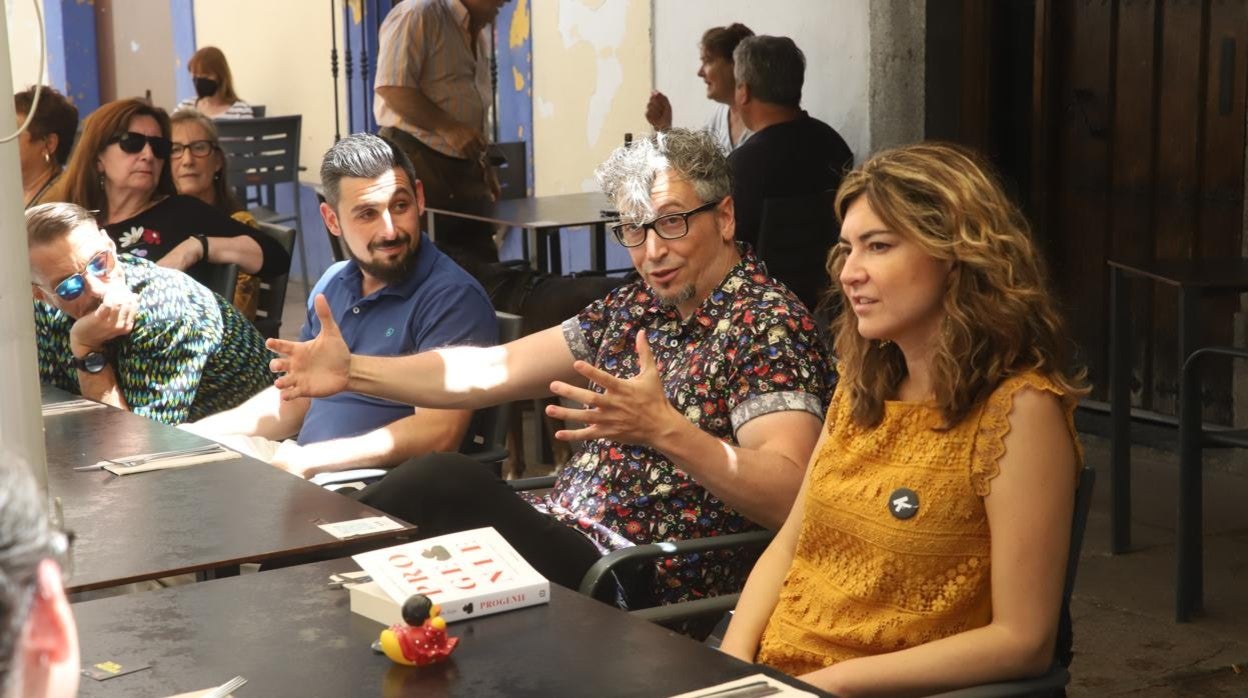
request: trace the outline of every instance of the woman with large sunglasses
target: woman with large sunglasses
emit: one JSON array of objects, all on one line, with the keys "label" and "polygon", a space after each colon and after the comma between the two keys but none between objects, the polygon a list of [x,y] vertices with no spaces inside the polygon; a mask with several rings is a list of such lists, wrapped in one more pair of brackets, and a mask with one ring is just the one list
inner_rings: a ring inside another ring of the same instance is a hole
[{"label": "woman with large sunglasses", "polygon": [[[180,109],[171,114],[172,145],[170,164],[173,179],[179,194],[196,198],[228,215],[235,220],[254,228],[259,228],[256,219],[240,205],[227,181],[226,155],[220,146],[217,129],[211,118],[193,109]],[[249,319],[254,319],[258,302],[259,278],[240,271],[233,300],[235,306]]]},{"label": "woman with large sunglasses", "polygon": [[217,264],[237,264],[241,271],[266,277],[283,274],[289,269],[290,256],[279,243],[194,197],[178,195],[167,163],[172,153],[170,120],[164,110],[136,98],[107,103],[87,118],[75,152],[49,200],[72,202],[96,212],[101,225],[117,244],[118,252],[144,258],[163,266],[185,270],[201,261]]}]

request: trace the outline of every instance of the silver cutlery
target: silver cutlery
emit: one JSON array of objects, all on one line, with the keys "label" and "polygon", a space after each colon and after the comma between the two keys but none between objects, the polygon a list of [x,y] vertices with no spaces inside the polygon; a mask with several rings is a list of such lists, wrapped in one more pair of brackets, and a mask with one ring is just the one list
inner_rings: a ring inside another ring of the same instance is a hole
[{"label": "silver cutlery", "polygon": [[202,446],[140,455],[125,458],[103,459],[99,462],[94,464],[74,467],[74,471],[85,471],[102,469],[109,465],[113,465],[124,468],[135,467],[156,461],[192,456],[226,452],[228,449],[219,444],[214,443]]},{"label": "silver cutlery", "polygon": [[224,698],[229,695],[235,690],[241,687],[247,683],[247,679],[240,675],[235,677],[224,684],[203,695],[203,698]]}]

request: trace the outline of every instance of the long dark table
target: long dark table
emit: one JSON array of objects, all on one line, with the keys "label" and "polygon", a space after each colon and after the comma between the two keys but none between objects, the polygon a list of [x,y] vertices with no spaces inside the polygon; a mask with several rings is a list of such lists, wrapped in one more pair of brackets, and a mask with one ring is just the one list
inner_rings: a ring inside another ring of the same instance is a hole
[{"label": "long dark table", "polygon": [[212,687],[240,674],[249,680],[239,695],[274,696],[668,696],[762,672],[819,693],[774,671],[751,665],[553,584],[550,603],[450,625],[449,631],[461,641],[448,662],[424,667],[401,667],[369,649],[383,626],[350,612],[348,592],[326,588],[328,574],[356,568],[350,560],[336,560],[143,593],[74,604],[84,664],[127,657],[150,663],[152,668],[101,682],[82,679],[82,696],[166,695]]},{"label": "long dark table", "polygon": [[606,266],[606,224],[618,218],[615,214],[605,215],[615,207],[604,194],[596,192],[500,200],[483,206],[459,210],[428,208],[431,232],[436,238],[435,214],[520,228],[526,231],[529,259],[536,269],[558,275],[562,273],[558,231],[564,228],[586,225],[592,227],[590,242],[591,269],[602,272]]},{"label": "long dark table", "polygon": [[[50,495],[61,498],[67,528],[74,532],[73,571],[67,586],[70,591],[84,591],[190,572],[198,572],[305,553],[383,543],[414,531],[408,523],[401,529],[340,541],[316,526],[320,524],[381,515],[379,511],[250,457],[117,477],[105,471],[74,472],[73,467],[111,458],[198,446],[209,442],[200,437],[114,407],[44,417]],[[44,404],[76,399],[75,395],[44,385],[41,398]]]}]

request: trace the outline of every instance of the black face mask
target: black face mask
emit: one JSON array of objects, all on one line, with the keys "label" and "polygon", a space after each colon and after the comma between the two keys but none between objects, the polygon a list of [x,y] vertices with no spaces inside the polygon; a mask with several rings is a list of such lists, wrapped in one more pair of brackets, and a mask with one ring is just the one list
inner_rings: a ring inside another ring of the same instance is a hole
[{"label": "black face mask", "polygon": [[193,80],[196,91],[199,98],[206,98],[215,94],[218,90],[220,86],[219,82],[210,78],[206,78],[200,77]]}]

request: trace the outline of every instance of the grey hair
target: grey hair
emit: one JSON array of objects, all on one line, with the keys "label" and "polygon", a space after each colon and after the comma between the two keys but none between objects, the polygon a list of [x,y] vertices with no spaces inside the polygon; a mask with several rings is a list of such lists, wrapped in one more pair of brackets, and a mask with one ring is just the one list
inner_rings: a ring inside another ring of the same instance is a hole
[{"label": "grey hair", "polygon": [[651,198],[651,190],[658,173],[669,169],[693,186],[695,192],[703,202],[713,202],[730,195],[732,186],[731,173],[727,160],[718,145],[706,131],[675,128],[636,141],[616,149],[594,173],[603,191],[614,203],[623,218],[637,223],[654,216]]},{"label": "grey hair", "polygon": [[96,220],[90,211],[76,204],[59,202],[36,205],[25,211],[25,220],[28,238],[28,247],[49,244],[57,241],[79,226],[88,222],[96,225]]},{"label": "grey hair", "polygon": [[789,37],[758,35],[741,40],[733,53],[735,81],[749,88],[750,96],[762,102],[796,108],[800,107],[806,61],[803,53]]},{"label": "grey hair", "polygon": [[346,136],[332,146],[326,153],[321,164],[320,173],[325,199],[336,212],[340,198],[340,180],[345,177],[368,179],[375,179],[397,167],[405,172],[413,189],[417,180],[414,168],[409,158],[396,144],[382,137],[366,133],[359,133]]},{"label": "grey hair", "polygon": [[21,462],[0,464],[0,695],[11,695],[15,684],[19,681],[20,663],[16,659],[23,626],[26,620],[37,581],[37,569],[41,560],[55,556],[54,530],[50,526],[42,498],[32,476]]}]

